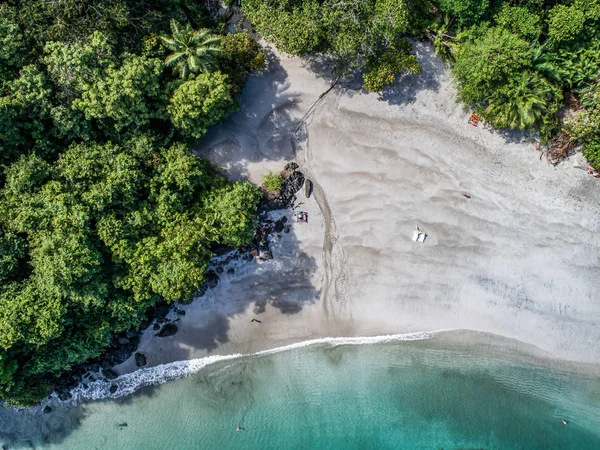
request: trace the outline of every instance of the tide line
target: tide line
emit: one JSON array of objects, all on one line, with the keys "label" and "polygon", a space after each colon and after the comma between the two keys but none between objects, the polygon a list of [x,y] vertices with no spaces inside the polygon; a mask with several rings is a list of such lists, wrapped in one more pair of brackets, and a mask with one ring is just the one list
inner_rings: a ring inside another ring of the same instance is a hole
[{"label": "tide line", "polygon": [[[110,398],[114,399],[129,396],[141,388],[153,385],[157,385],[194,374],[208,366],[221,361],[229,361],[244,358],[271,355],[297,349],[323,344],[333,347],[351,345],[368,345],[407,341],[415,341],[431,339],[436,334],[452,330],[445,329],[441,330],[429,331],[368,337],[330,337],[313,339],[250,354],[213,355],[200,358],[173,362],[138,370],[134,372],[122,375],[111,381],[98,380],[91,383],[86,387],[82,385],[72,390],[72,398],[63,403],[77,404],[84,401]],[[111,394],[110,390],[113,385],[118,386],[117,390]]]}]

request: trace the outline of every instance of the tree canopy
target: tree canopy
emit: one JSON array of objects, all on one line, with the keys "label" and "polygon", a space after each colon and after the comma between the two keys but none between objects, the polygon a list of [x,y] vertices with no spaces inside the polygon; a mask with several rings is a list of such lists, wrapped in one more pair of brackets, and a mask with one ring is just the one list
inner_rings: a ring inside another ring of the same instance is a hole
[{"label": "tree canopy", "polygon": [[[205,271],[215,245],[241,246],[250,239],[256,224],[256,210],[262,193],[248,183],[228,183],[210,163],[193,155],[187,145],[237,108],[237,99],[250,72],[263,66],[264,61],[258,45],[245,34],[218,37],[218,27],[202,1],[136,2],[131,0],[46,2],[39,0],[9,0],[0,5],[0,399],[27,405],[45,396],[56,377],[73,366],[99,355],[110,343],[114,333],[138,326],[149,308],[160,299],[169,302],[191,298],[205,280]],[[194,51],[189,55],[174,44],[163,48],[159,36],[168,36],[171,21],[179,31],[178,40],[187,32]],[[166,67],[166,62],[188,64],[184,81]],[[214,51],[221,38],[226,44],[222,50]],[[176,57],[168,51],[185,53],[186,58]]]}]

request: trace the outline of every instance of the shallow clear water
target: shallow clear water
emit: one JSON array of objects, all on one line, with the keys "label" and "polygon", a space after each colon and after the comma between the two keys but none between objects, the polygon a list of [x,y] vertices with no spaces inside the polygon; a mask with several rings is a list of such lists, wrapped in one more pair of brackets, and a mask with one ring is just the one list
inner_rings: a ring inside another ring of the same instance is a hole
[{"label": "shallow clear water", "polygon": [[[600,449],[600,379],[517,364],[478,355],[468,350],[440,350],[427,341],[355,346],[318,345],[269,355],[216,363],[191,376],[156,387],[146,388],[123,400],[90,402],[78,408],[79,424],[73,429],[62,429],[58,418],[53,426],[61,440],[43,447],[66,449],[240,449],[311,449],[436,449],[475,448],[498,449]],[[563,425],[561,418],[568,419],[569,425]],[[238,425],[244,429],[236,433]]]}]

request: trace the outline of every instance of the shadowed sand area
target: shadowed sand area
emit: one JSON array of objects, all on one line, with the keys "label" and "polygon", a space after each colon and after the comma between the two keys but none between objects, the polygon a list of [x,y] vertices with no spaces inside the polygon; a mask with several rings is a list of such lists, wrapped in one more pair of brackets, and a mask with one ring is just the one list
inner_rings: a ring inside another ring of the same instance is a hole
[{"label": "shadowed sand area", "polygon": [[[294,224],[291,232],[273,240],[274,261],[252,262],[223,276],[218,286],[185,308],[187,314],[178,323],[179,331],[174,337],[158,338],[147,332],[140,345],[150,365],[214,354],[248,353],[313,338],[332,336],[363,336],[443,329],[467,329],[515,338],[527,352],[553,359],[594,364],[600,363],[600,303],[595,295],[600,289],[598,182],[585,174],[579,154],[555,168],[545,163],[529,142],[517,135],[495,133],[483,126],[473,128],[467,124],[468,114],[456,102],[448,71],[426,44],[415,44],[425,71],[419,76],[405,76],[385,95],[367,94],[341,84],[320,99],[331,83],[308,70],[308,62],[270,52],[270,69],[264,74],[252,77],[244,91],[241,110],[212,131],[197,146],[196,152],[220,164],[232,179],[248,179],[259,184],[265,172],[280,170],[286,161],[295,160],[315,185],[314,197],[307,199],[299,192],[300,209],[310,212],[309,225]],[[429,234],[425,244],[416,244],[410,239],[416,222]],[[131,359],[119,368],[122,373],[136,369]],[[272,216],[290,215],[292,211],[277,211]],[[460,195],[464,190],[472,196],[469,200]],[[262,320],[262,324],[251,323],[253,316]],[[468,334],[470,340],[478,340],[477,334]]]}]

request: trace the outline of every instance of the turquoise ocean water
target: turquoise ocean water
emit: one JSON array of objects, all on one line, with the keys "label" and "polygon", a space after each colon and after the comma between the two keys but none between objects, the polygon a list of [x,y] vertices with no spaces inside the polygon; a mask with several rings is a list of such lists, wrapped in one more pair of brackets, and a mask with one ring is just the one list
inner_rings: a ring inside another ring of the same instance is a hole
[{"label": "turquoise ocean water", "polygon": [[[429,341],[334,346],[319,344],[278,353],[217,362],[187,377],[140,390],[133,395],[117,400],[100,400],[88,402],[67,413],[58,410],[42,416],[50,433],[45,443],[31,439],[30,444],[37,448],[68,449],[445,449],[600,449],[600,379],[537,367],[522,365],[475,352],[468,348],[452,350],[439,348]],[[562,418],[570,422],[563,426]]]}]

